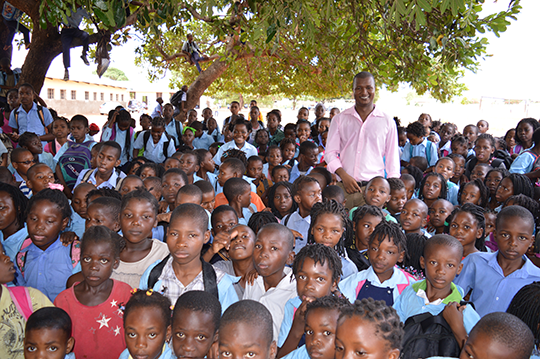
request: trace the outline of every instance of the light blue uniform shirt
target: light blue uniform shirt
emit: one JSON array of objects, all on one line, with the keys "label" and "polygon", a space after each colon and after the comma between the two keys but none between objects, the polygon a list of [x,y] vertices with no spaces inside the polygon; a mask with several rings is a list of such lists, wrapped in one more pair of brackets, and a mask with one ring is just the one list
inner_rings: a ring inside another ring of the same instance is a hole
[{"label": "light blue uniform shirt", "polygon": [[73,267],[71,255],[72,246],[63,246],[59,237],[44,251],[39,248],[32,243],[21,252],[27,252],[25,264],[24,278],[28,286],[38,289],[44,294],[53,302],[57,295],[65,289],[67,280],[73,273]]},{"label": "light blue uniform shirt", "polygon": [[[214,175],[212,176],[215,176],[215,181],[213,185],[214,187],[215,195],[216,195],[223,192],[223,188],[219,183],[217,180],[217,176]],[[252,182],[252,178],[248,177],[244,175],[242,178],[247,181],[250,185],[251,186],[251,190],[253,193],[257,193],[257,188]],[[211,177],[211,174],[209,173],[207,173],[207,174],[210,180]]]},{"label": "light blue uniform shirt", "polygon": [[[101,183],[97,188],[110,188],[115,189],[117,185],[117,179],[119,176],[121,180],[126,177],[125,173],[121,171],[118,173],[115,169],[112,173],[110,178],[106,181]],[[88,177],[88,182],[96,186],[96,173],[97,169],[88,169],[81,171],[78,177],[74,188],[78,186],[81,182],[85,175],[89,171],[93,171],[89,178]]]},{"label": "light blue uniform shirt", "polygon": [[[133,151],[133,145],[135,138],[134,139],[135,132],[131,136],[130,144],[126,154],[125,143],[127,134],[128,136],[131,130],[129,129],[122,131],[118,128],[118,124],[115,123],[116,128],[115,129],[116,134],[113,140],[119,144],[122,150],[120,158],[122,166],[128,161],[128,153],[131,158]],[[110,126],[102,129],[102,142],[108,141],[111,139],[113,132]]]},{"label": "light blue uniform shirt", "polygon": [[[298,168],[298,163],[296,160],[295,163],[292,167],[290,171],[290,175],[289,182],[292,183],[301,175],[300,171]],[[311,171],[313,168],[314,167],[311,167],[306,171],[305,175],[308,175]]]},{"label": "light blue uniform shirt", "polygon": [[428,140],[425,138],[421,143],[417,145],[413,145],[409,142],[406,143],[403,149],[403,152],[401,156],[401,160],[409,162],[412,157],[418,156],[426,158],[428,161],[428,166],[434,166],[438,160],[438,156],[437,145]]},{"label": "light blue uniform shirt", "polygon": [[[171,349],[165,342],[163,351],[161,354],[157,359],[176,359],[176,357]],[[128,349],[126,348],[121,354],[118,359],[130,359],[132,358],[130,354]]]},{"label": "light blue uniform shirt", "polygon": [[3,237],[3,233],[4,232],[0,231],[0,238],[5,252],[7,256],[9,256],[12,261],[15,262],[15,258],[17,253],[19,252],[24,240],[28,238],[28,233],[26,223],[25,223],[23,228],[13,234],[6,239]]},{"label": "light blue uniform shirt", "polygon": [[[299,232],[303,237],[302,239],[296,237],[296,241],[294,250],[296,255],[307,243],[307,241],[311,220],[311,216],[306,216],[308,217],[302,218],[299,213],[298,209],[290,215],[286,224],[286,227],[292,230]],[[285,225],[285,219],[281,223]]]},{"label": "light blue uniform shirt", "polygon": [[531,172],[536,159],[531,153],[527,151],[520,154],[514,161],[511,166],[509,170],[510,173],[514,173],[523,174]]},{"label": "light blue uniform shirt", "polygon": [[466,294],[472,289],[470,299],[474,304],[477,312],[482,316],[494,312],[505,312],[516,293],[523,287],[536,281],[540,281],[540,268],[536,267],[526,256],[522,256],[525,262],[522,267],[505,277],[502,269],[498,263],[497,258],[499,251],[492,253],[487,253],[479,252],[470,254],[462,261],[463,269],[454,281],[455,284],[461,286]]},{"label": "light blue uniform shirt", "polygon": [[[38,136],[45,135],[46,131],[43,125],[48,126],[53,122],[53,118],[51,114],[47,108],[43,107],[43,124],[40,118],[38,112],[37,104],[34,102],[32,108],[27,112],[24,110],[22,104],[15,110],[11,112],[9,120],[9,126],[13,128],[18,129],[19,134],[22,134],[26,132],[32,132],[38,135]],[[18,118],[16,122],[15,118],[15,112],[18,111]],[[47,141],[42,141],[43,148],[46,145]]]},{"label": "light blue uniform shirt", "polygon": [[[177,121],[173,118],[170,123],[166,125],[165,130],[168,134],[174,138],[176,142],[176,146],[180,145],[179,144],[179,142],[180,138],[181,140],[183,127],[181,122]],[[176,124],[174,123],[178,123],[179,127],[180,133],[177,133],[176,128]]]},{"label": "light blue uniform shirt", "polygon": [[133,145],[133,149],[140,149],[144,148],[144,157],[156,163],[163,163],[166,158],[164,155],[164,145],[168,142],[167,154],[167,158],[171,157],[176,152],[174,140],[169,141],[166,134],[162,133],[161,137],[157,144],[155,145],[151,135],[146,144],[143,143],[144,139],[144,133],[148,131],[144,131],[139,134]]},{"label": "light blue uniform shirt", "polygon": [[284,316],[281,324],[280,331],[277,343],[278,347],[282,347],[286,340],[292,327],[292,324],[294,319],[294,315],[296,311],[302,303],[302,301],[298,295],[295,298],[289,299],[285,305],[284,310]]},{"label": "light blue uniform shirt", "polygon": [[454,206],[459,205],[458,200],[458,198],[459,186],[454,183],[450,181],[447,181],[448,190],[446,199],[454,205]]},{"label": "light blue uniform shirt", "polygon": [[85,230],[85,219],[80,216],[76,211],[72,209],[72,211],[71,220],[69,225],[66,230],[66,231],[70,231],[74,232],[81,240]]},{"label": "light blue uniform shirt", "polygon": [[258,155],[257,148],[247,142],[245,142],[242,148],[239,148],[236,144],[234,140],[231,140],[220,147],[218,151],[214,157],[214,161],[218,166],[221,165],[221,158],[224,152],[230,149],[235,149],[243,151],[246,155],[246,158],[250,159],[249,158],[249,157]]},{"label": "light blue uniform shirt", "polygon": [[193,143],[192,143],[195,149],[204,149],[208,150],[210,145],[214,143],[215,142],[213,137],[210,136],[205,132],[204,131],[200,138],[194,138]]}]

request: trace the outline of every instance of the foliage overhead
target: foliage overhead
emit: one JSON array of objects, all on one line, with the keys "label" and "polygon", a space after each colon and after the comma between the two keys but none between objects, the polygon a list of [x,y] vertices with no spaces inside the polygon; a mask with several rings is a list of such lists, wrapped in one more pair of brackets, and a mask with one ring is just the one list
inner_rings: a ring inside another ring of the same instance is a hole
[{"label": "foliage overhead", "polygon": [[[175,87],[182,83],[192,83],[199,75],[194,66],[189,66],[180,52],[186,34],[192,32],[204,53],[228,64],[226,71],[214,80],[207,91],[209,95],[225,92],[293,97],[308,95],[320,98],[331,98],[349,95],[353,74],[366,69],[373,73],[378,83],[395,90],[401,82],[409,83],[420,94],[428,92],[437,99],[445,101],[460,93],[464,86],[457,82],[466,68],[475,72],[481,58],[486,55],[487,39],[482,35],[489,31],[498,36],[507,29],[521,9],[519,1],[511,1],[507,10],[492,14],[482,14],[484,0],[234,0],[142,0],[129,2],[114,0],[86,0],[85,4],[102,29],[115,31],[123,28],[124,33],[113,34],[113,43],[118,44],[129,39],[125,26],[132,23],[143,43],[137,50],[137,61],[148,66],[150,79],[162,76],[165,71],[172,71],[176,78]],[[49,0],[41,2],[41,27],[58,23],[80,0]],[[202,66],[208,68],[210,61]]]}]

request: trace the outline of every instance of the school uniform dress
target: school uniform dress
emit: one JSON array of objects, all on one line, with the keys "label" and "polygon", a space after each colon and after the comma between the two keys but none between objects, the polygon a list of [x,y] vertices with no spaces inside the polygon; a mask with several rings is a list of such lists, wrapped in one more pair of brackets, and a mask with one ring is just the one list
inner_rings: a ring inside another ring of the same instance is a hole
[{"label": "school uniform dress", "polygon": [[290,175],[289,182],[292,183],[300,176],[303,175],[307,175],[312,171],[313,167],[308,168],[308,170],[304,172],[300,171],[298,167],[298,162],[295,162],[290,171]]},{"label": "school uniform dress", "polygon": [[[123,131],[119,129],[118,124],[115,123],[115,136],[112,140],[116,142],[121,146],[121,157],[120,155],[121,165],[123,165],[128,162],[132,155],[133,151],[134,136],[134,132],[132,132],[132,128],[127,128],[129,129]],[[107,127],[102,129],[101,142],[110,141],[113,135],[113,131],[111,127]],[[129,144],[129,148],[125,149],[126,141],[126,136],[130,136]]]},{"label": "school uniform dress", "polygon": [[141,277],[145,272],[146,269],[155,262],[164,259],[169,254],[169,250],[167,244],[156,239],[152,239],[152,246],[147,256],[140,260],[135,262],[125,262],[121,260],[118,268],[114,269],[111,278],[128,284],[133,288],[138,288]]},{"label": "school uniform dress", "polygon": [[279,146],[281,141],[285,138],[283,130],[277,129],[274,135],[271,135],[269,131],[269,141],[268,146],[275,145]]},{"label": "school uniform dress", "polygon": [[[125,172],[113,170],[111,175],[107,181],[103,182],[97,186],[98,189],[103,188],[110,188],[115,189],[122,179],[126,177]],[[92,171],[92,173],[86,182],[92,183],[90,184],[96,185],[96,175],[97,169],[86,169],[81,171],[78,177],[74,188],[78,186],[82,181],[85,175],[88,171]]]},{"label": "school uniform dress", "polygon": [[523,286],[530,284],[536,281],[540,281],[540,268],[536,267],[524,254],[523,258],[525,261],[524,266],[505,277],[502,269],[498,263],[497,259],[498,251],[494,253],[485,253],[479,252],[470,254],[462,261],[463,269],[453,282],[463,288],[464,293],[468,293],[472,289],[470,299],[474,304],[477,312],[481,316],[494,312],[505,312],[514,296]]},{"label": "school uniform dress", "polygon": [[343,273],[340,279],[342,280],[348,277],[357,273],[358,273],[358,270],[356,266],[353,261],[348,258],[347,254],[346,252],[344,256],[340,256],[340,258],[342,265],[342,273]]},{"label": "school uniform dress", "polygon": [[428,162],[428,166],[434,166],[439,158],[437,149],[437,145],[433,143],[426,138],[418,145],[413,145],[409,142],[406,143],[404,147],[403,152],[401,156],[401,160],[408,162],[410,162],[411,158],[416,156],[420,156],[426,158]]},{"label": "school uniform dress", "polygon": [[[43,115],[43,123],[41,120],[38,111],[37,103],[33,103],[31,108],[27,113],[21,104],[18,108],[11,112],[9,119],[9,126],[18,130],[19,136],[26,132],[32,132],[40,136],[45,135],[46,131],[44,125],[49,126],[53,122],[53,118],[48,108],[42,107]],[[18,110],[18,117],[15,121],[15,114]],[[47,143],[46,141],[42,141],[43,148]]]},{"label": "school uniform dress", "polygon": [[202,137],[196,138],[195,137],[192,143],[195,149],[203,149],[208,150],[211,144],[215,142],[213,137],[212,137],[205,132],[203,132],[201,136]]},{"label": "school uniform dress", "polygon": [[72,335],[77,343],[74,348],[74,353],[77,358],[115,358],[120,355],[126,347],[123,326],[123,310],[120,308],[127,303],[131,296],[131,287],[125,283],[117,281],[113,281],[113,288],[108,298],[101,304],[94,306],[87,306],[79,302],[75,294],[73,286],[65,290],[58,295],[54,302],[55,306],[65,310],[73,319]]},{"label": "school uniform dress", "polygon": [[236,149],[242,151],[246,154],[246,158],[248,158],[252,156],[257,156],[258,154],[257,148],[247,142],[245,142],[241,149],[236,144],[234,140],[231,140],[220,147],[214,158],[213,158],[216,165],[221,165],[221,158],[224,152],[225,152],[230,149]]},{"label": "school uniform dress", "polygon": [[[176,303],[176,300],[184,293],[190,291],[205,291],[203,274],[203,270],[186,286],[177,278],[172,265],[173,259],[171,256],[167,261],[160,276],[152,289],[160,292],[171,300],[171,303]],[[213,267],[216,275],[217,286],[219,299],[222,307],[222,313],[232,304],[238,301],[239,299],[233,286],[240,278],[232,276],[228,274],[216,267]],[[142,276],[139,283],[139,288],[144,290],[148,289],[148,281],[150,273],[155,266],[162,261],[157,261],[147,268]]]},{"label": "school uniform dress", "polygon": [[311,220],[311,216],[309,215],[303,219],[301,216],[298,209],[296,211],[287,216],[282,220],[282,224],[292,230],[299,232],[303,238],[296,238],[295,246],[294,250],[296,255],[307,243],[307,241]]},{"label": "school uniform dress", "polygon": [[258,276],[252,285],[246,283],[245,291],[243,299],[249,299],[257,301],[264,305],[271,313],[273,321],[273,332],[274,340],[278,340],[282,321],[284,317],[285,304],[288,300],[297,296],[296,285],[296,281],[292,273],[292,269],[288,267],[284,267],[284,271],[285,275],[276,287],[271,288],[266,291],[263,276]]},{"label": "school uniform dress", "polygon": [[[144,144],[144,133],[147,131],[143,131],[137,138],[133,144],[134,149],[144,149],[144,157],[156,163],[163,163],[165,159],[171,157],[176,151],[174,141],[168,139],[166,134],[162,133],[161,137],[157,144],[155,144],[151,136],[149,136],[148,141]],[[167,150],[167,157],[165,157],[164,152],[164,146],[168,144]]]},{"label": "school uniform dress", "polygon": [[22,273],[27,286],[38,289],[52,301],[53,301],[59,293],[65,290],[67,280],[74,272],[74,263],[71,254],[73,244],[68,246],[64,246],[58,237],[45,251],[32,244],[18,252],[25,255],[24,265],[22,268],[17,264]]},{"label": "school uniform dress", "polygon": [[[0,299],[0,308],[3,308],[0,312],[0,336],[2,339],[2,343],[0,346],[0,357],[4,359],[24,359],[24,329],[26,324],[26,320],[17,308],[6,285],[1,284],[2,288]],[[28,292],[34,313],[38,309],[45,307],[53,307],[53,303],[42,293],[38,290],[28,286]]]},{"label": "school uniform dress", "polygon": [[[451,294],[444,299],[440,299],[430,302],[426,293],[427,284],[425,278],[424,280],[414,283],[406,288],[403,292],[397,299],[394,306],[402,322],[405,323],[407,319],[415,315],[426,313],[430,313],[434,316],[440,314],[449,303],[454,302],[460,303],[463,299],[464,292],[462,288],[452,283],[451,286]],[[480,316],[471,305],[467,305],[463,312],[463,321],[466,330],[468,334],[480,319]]]},{"label": "school uniform dress", "polygon": [[371,266],[369,268],[356,274],[342,280],[339,284],[339,288],[343,295],[353,304],[356,300],[371,297],[376,300],[384,300],[388,306],[393,305],[397,298],[405,289],[409,285],[415,282],[414,278],[410,275],[395,266],[392,276],[387,280],[382,283]]}]

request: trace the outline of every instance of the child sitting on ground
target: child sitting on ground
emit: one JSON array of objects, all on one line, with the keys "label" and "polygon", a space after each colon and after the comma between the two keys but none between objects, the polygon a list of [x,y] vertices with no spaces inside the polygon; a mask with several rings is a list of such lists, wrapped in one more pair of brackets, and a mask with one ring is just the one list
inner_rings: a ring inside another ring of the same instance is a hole
[{"label": "child sitting on ground", "polygon": [[[420,260],[420,264],[424,268],[426,279],[415,283],[405,289],[394,305],[394,306],[404,324],[408,319],[422,313],[430,313],[435,316],[441,313],[448,323],[460,348],[462,347],[469,333],[480,317],[471,305],[461,305],[464,294],[463,289],[452,282],[456,276],[460,274],[462,267],[461,260],[463,249],[459,242],[451,236],[442,234],[434,236],[426,241],[423,254]],[[440,355],[437,349],[435,352],[425,352],[426,356]],[[411,351],[408,341],[403,344]]]},{"label": "child sitting on ground", "polygon": [[411,233],[416,233],[425,235],[429,235],[426,231],[424,227],[427,225],[428,207],[424,202],[418,199],[412,199],[406,203],[404,207],[400,216],[401,225],[403,229],[406,234]]},{"label": "child sitting on ground", "polygon": [[365,298],[371,297],[379,300],[384,300],[388,305],[392,305],[403,291],[414,279],[395,265],[399,262],[402,262],[407,250],[406,245],[406,237],[397,224],[384,221],[377,225],[369,239],[368,255],[371,267],[363,271],[353,275],[341,281],[339,287],[344,296],[348,298],[351,302]]},{"label": "child sitting on ground", "polygon": [[172,318],[172,347],[175,355],[179,358],[205,358],[217,351],[219,325],[222,311],[219,301],[215,296],[207,292],[201,291],[189,291],[181,295],[175,303]]},{"label": "child sitting on ground", "polygon": [[163,163],[168,158],[172,156],[175,152],[175,142],[173,138],[164,131],[166,126],[165,121],[162,117],[155,117],[152,121],[151,130],[143,131],[136,139],[133,144],[133,157],[138,157],[140,151],[142,148],[144,157],[156,163]]},{"label": "child sitting on ground", "polygon": [[302,346],[305,343],[304,336],[306,321],[306,309],[309,303],[326,296],[332,296],[338,289],[338,285],[342,272],[342,268],[341,261],[333,249],[321,244],[313,244],[303,247],[295,258],[292,266],[294,275],[296,279],[296,287],[298,296],[291,299],[286,303],[278,341],[278,357],[282,357]]},{"label": "child sitting on ground", "polygon": [[314,204],[310,213],[311,219],[311,223],[308,238],[308,244],[319,243],[334,249],[340,257],[342,264],[342,274],[341,279],[346,278],[358,272],[356,265],[348,258],[345,248],[345,243],[351,243],[354,236],[353,227],[351,222],[348,218],[348,213],[345,207],[332,200],[329,201],[321,202]]},{"label": "child sitting on ground", "polygon": [[250,299],[259,301],[272,313],[274,340],[277,340],[284,315],[284,308],[287,301],[297,295],[296,288],[296,281],[291,277],[292,271],[286,264],[290,264],[294,256],[294,237],[291,231],[283,225],[275,223],[271,223],[264,226],[258,233],[254,248],[253,260],[258,276],[252,284],[246,284],[245,292],[243,299]]},{"label": "child sitting on ground", "polygon": [[239,300],[232,285],[234,281],[232,277],[217,269],[201,259],[201,251],[204,243],[208,242],[210,235],[208,228],[208,215],[200,205],[186,203],[179,205],[172,213],[166,236],[166,240],[169,253],[163,260],[156,261],[147,268],[140,281],[139,288],[144,289],[155,289],[174,301],[186,291],[197,290],[203,290],[217,296],[224,310],[232,303]]},{"label": "child sitting on ground", "polygon": [[[83,280],[62,292],[56,297],[54,305],[63,309],[73,318],[77,318],[73,326],[73,336],[77,344],[74,350],[75,355],[80,358],[95,356],[102,357],[118,357],[125,348],[124,334],[122,324],[123,318],[120,307],[129,300],[132,288],[128,284],[110,279],[113,270],[119,265],[120,251],[125,244],[123,239],[118,234],[103,226],[93,226],[85,232],[81,245],[81,269]],[[93,326],[97,321],[101,326],[88,334],[88,328]],[[111,329],[115,335],[111,335]]]},{"label": "child sitting on ground", "polygon": [[355,235],[354,242],[353,244],[346,243],[346,249],[349,257],[356,265],[359,271],[363,271],[371,266],[368,259],[367,252],[369,245],[369,238],[375,228],[380,222],[385,220],[385,217],[380,208],[368,205],[364,205],[356,209],[353,220],[353,227]]},{"label": "child sitting on ground", "polygon": [[123,312],[125,339],[127,348],[122,353],[118,359],[142,358],[171,359],[175,357],[174,356],[170,347],[167,343],[171,337],[171,303],[169,299],[156,291],[148,290],[143,291],[137,290],[131,297],[127,303]]},{"label": "child sitting on ground", "polygon": [[120,214],[120,224],[126,246],[120,253],[120,263],[118,267],[114,269],[111,278],[128,284],[133,288],[137,288],[141,277],[146,269],[153,263],[166,257],[168,253],[168,249],[166,244],[157,239],[152,239],[152,230],[157,224],[157,220],[158,204],[154,197],[145,189],[138,189],[122,197],[122,204]]},{"label": "child sitting on ground", "polygon": [[426,131],[423,125],[418,122],[413,122],[406,127],[407,137],[410,141],[405,144],[401,158],[401,162],[402,166],[407,166],[409,163],[412,157],[417,156],[426,157],[429,166],[434,166],[438,159],[438,152],[437,145],[430,141],[426,137]]},{"label": "child sitting on ground", "polygon": [[72,351],[74,347],[75,342],[72,336],[72,321],[69,315],[63,309],[52,307],[46,307],[36,311],[29,317],[25,327],[24,350],[24,359],[42,358],[61,359],[75,359],[75,355]]},{"label": "child sitting on ground", "polygon": [[471,291],[470,299],[474,304],[477,312],[482,316],[492,312],[505,311],[513,297],[524,285],[540,280],[540,270],[525,255],[528,249],[534,242],[534,229],[535,223],[533,215],[525,208],[518,206],[510,206],[501,210],[497,217],[495,233],[495,237],[499,250],[494,253],[473,253],[463,260],[463,272],[456,278],[455,283],[463,288],[466,294]]}]

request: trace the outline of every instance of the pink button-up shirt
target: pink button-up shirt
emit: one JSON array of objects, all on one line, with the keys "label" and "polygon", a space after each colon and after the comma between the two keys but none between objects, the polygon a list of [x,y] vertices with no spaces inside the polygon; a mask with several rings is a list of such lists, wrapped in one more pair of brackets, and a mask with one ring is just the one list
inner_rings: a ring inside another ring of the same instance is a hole
[{"label": "pink button-up shirt", "polygon": [[336,115],[333,119],[330,126],[325,154],[328,171],[334,172],[341,167],[350,175],[358,181],[368,181],[376,176],[385,176],[385,169],[387,177],[400,177],[400,168],[397,129],[395,122],[391,117],[384,113],[376,106],[364,123],[354,106]]}]

